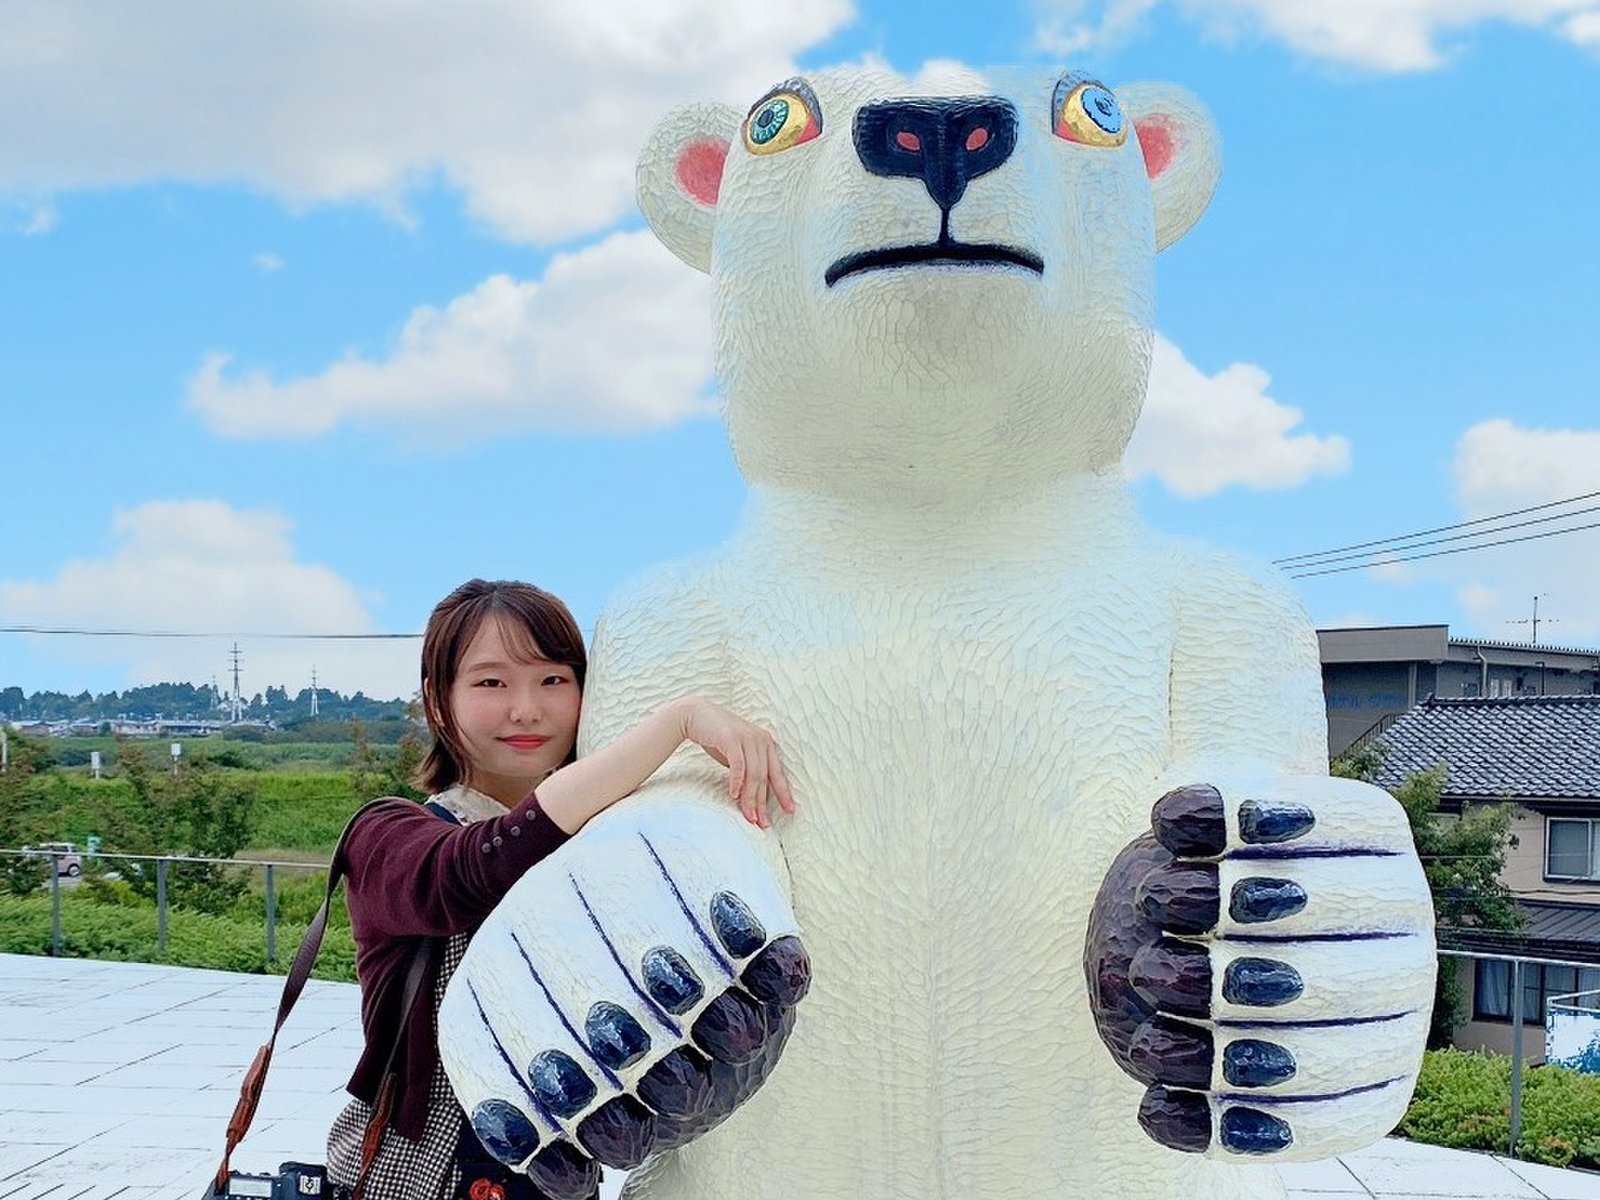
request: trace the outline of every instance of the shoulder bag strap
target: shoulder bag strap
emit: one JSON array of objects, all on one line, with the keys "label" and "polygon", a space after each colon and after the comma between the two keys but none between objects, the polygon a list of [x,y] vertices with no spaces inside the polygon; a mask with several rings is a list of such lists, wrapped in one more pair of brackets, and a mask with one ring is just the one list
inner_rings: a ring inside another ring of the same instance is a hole
[{"label": "shoulder bag strap", "polygon": [[[326,929],[333,896],[344,875],[342,860],[346,841],[354,824],[373,800],[353,814],[341,833],[330,866],[324,900],[312,920],[290,966],[284,985],[272,1033],[268,1040],[257,1052],[241,1084],[240,1097],[226,1128],[225,1150],[213,1184],[213,1195],[225,1195],[229,1176],[231,1154],[246,1135],[257,1109],[277,1037],[304,988],[319,952]],[[419,948],[408,972],[402,1003],[401,1027],[403,1031],[417,995],[430,953],[431,946],[425,941]],[[385,1070],[384,1092],[392,1091],[390,1075],[399,1039],[391,1048]]]},{"label": "shoulder bag strap", "polygon": [[375,1164],[392,1111],[396,1077],[395,1060],[432,958],[433,939],[422,939],[409,964],[402,999],[399,1031],[390,1046],[381,1078],[380,1088],[363,1136],[359,1171],[352,1193],[352,1200],[363,1200],[368,1179]]}]

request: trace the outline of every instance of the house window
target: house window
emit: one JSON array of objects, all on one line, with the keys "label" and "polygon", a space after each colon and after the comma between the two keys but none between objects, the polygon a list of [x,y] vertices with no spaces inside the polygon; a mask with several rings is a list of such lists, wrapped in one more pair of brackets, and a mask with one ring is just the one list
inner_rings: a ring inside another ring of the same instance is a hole
[{"label": "house window", "polygon": [[[1600,967],[1580,967],[1526,964],[1521,969],[1523,1021],[1543,1026],[1548,1001],[1552,997],[1600,990]],[[1478,960],[1475,964],[1473,1019],[1507,1022],[1511,1021],[1510,994],[1512,964],[1506,961]],[[1575,1002],[1582,1007],[1592,1007],[1596,997],[1589,996]]]},{"label": "house window", "polygon": [[1587,819],[1561,818],[1547,818],[1545,877],[1552,880],[1600,880],[1600,838],[1596,837],[1596,821]]}]

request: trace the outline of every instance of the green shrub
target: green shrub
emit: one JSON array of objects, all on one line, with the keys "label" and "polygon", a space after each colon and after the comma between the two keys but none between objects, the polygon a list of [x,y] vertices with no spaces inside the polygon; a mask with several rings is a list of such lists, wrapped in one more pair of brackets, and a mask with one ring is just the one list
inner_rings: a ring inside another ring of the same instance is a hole
[{"label": "green shrub", "polygon": [[[1427,1052],[1411,1104],[1396,1133],[1420,1142],[1455,1148],[1505,1152],[1510,1132],[1510,1059],[1502,1056],[1447,1049]],[[1559,1067],[1546,1066],[1524,1071],[1522,1124],[1517,1155],[1525,1160],[1561,1167],[1600,1168],[1600,1078]]]},{"label": "green shrub", "polygon": [[[147,962],[249,973],[283,973],[305,932],[305,923],[279,922],[277,929],[278,962],[266,963],[264,927],[259,913],[251,922],[176,909],[169,911],[167,952],[159,952],[156,913],[153,907],[128,908],[115,904],[102,904],[76,891],[62,895],[63,955],[114,961]],[[0,896],[0,953],[47,955],[51,952],[51,898],[46,892],[26,897]],[[347,927],[329,927],[313,977],[345,981],[354,981],[354,944]]]},{"label": "green shrub", "polygon": [[249,847],[311,851],[330,854],[345,823],[359,805],[347,773],[275,772],[255,775],[256,795]]},{"label": "green shrub", "polygon": [[[275,873],[274,882],[276,913],[280,927],[287,922],[307,926],[321,905],[326,894],[327,874],[326,870],[292,871],[279,868]],[[265,911],[265,872],[256,868],[248,892],[237,900],[227,916],[241,922],[262,922]],[[341,886],[330,911],[329,926],[348,928],[349,923],[344,890]]]}]

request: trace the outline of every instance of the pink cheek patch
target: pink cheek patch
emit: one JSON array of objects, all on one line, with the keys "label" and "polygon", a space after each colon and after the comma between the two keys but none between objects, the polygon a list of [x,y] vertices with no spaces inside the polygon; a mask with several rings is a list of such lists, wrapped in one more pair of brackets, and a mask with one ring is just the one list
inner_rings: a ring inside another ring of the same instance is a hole
[{"label": "pink cheek patch", "polygon": [[703,206],[714,207],[718,201],[721,181],[729,149],[729,143],[713,139],[703,139],[687,144],[679,154],[675,175],[680,188],[691,198]]},{"label": "pink cheek patch", "polygon": [[1175,138],[1171,122],[1163,116],[1155,116],[1135,122],[1139,143],[1144,157],[1148,178],[1153,180],[1160,176],[1172,162],[1176,152]]}]

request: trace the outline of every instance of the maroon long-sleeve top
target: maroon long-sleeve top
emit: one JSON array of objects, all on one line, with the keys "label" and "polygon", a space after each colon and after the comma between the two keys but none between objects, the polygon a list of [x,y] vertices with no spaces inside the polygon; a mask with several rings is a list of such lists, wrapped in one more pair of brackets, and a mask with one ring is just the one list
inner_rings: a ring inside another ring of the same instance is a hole
[{"label": "maroon long-sleeve top", "polygon": [[365,1046],[347,1088],[357,1098],[375,1104],[389,1050],[399,1036],[392,1124],[402,1135],[415,1139],[423,1134],[430,1080],[438,1060],[432,999],[440,954],[436,952],[402,1037],[400,1028],[405,976],[420,943],[475,930],[523,872],[562,845],[569,836],[543,813],[532,793],[504,816],[460,826],[406,799],[377,801],[363,810],[344,843],[343,858],[347,880],[347,902],[355,944]]}]

